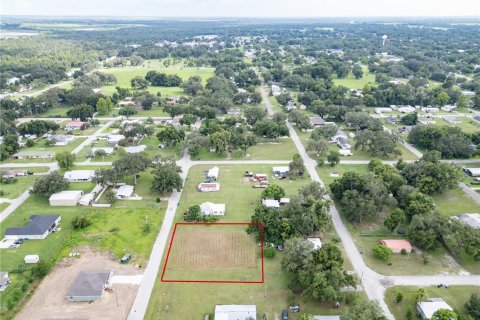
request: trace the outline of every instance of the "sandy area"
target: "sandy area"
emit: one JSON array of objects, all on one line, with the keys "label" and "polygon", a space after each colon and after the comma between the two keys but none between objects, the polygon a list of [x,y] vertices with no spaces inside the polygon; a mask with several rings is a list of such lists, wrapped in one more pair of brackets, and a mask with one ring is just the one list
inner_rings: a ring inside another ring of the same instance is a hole
[{"label": "sandy area", "polygon": [[81,270],[113,270],[113,276],[139,275],[142,271],[135,268],[132,264],[122,265],[117,260],[113,260],[110,254],[105,252],[100,252],[88,247],[75,248],[75,252],[81,252],[80,258],[68,258],[57,264],[55,268],[42,282],[30,300],[15,319],[21,320],[72,319],[78,320],[111,319],[126,319],[127,316],[138,290],[138,285],[119,283],[114,284],[104,292],[104,300],[91,302],[67,302],[65,298],[66,293],[71,284]]}]

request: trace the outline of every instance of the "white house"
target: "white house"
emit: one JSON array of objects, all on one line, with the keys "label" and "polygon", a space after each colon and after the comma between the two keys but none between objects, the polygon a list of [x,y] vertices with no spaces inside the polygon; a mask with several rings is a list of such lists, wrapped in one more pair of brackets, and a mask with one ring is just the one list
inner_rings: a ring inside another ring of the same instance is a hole
[{"label": "white house", "polygon": [[128,185],[122,185],[117,189],[116,194],[115,193],[117,199],[123,199],[130,198],[132,195],[134,191],[134,186]]},{"label": "white house", "polygon": [[215,311],[214,320],[244,320],[257,319],[256,310],[256,305],[215,305]]},{"label": "white house", "polygon": [[56,227],[59,223],[61,219],[61,215],[31,215],[29,221],[27,225],[23,227],[14,227],[8,228],[5,232],[5,238],[10,240],[27,239],[45,239],[51,231],[52,232]]},{"label": "white house", "polygon": [[308,241],[313,244],[313,249],[316,250],[321,248],[322,247],[322,243],[319,237],[308,237],[307,240]]},{"label": "white house", "polygon": [[425,116],[427,117],[418,117],[418,122],[421,124],[426,125],[430,124],[434,124],[436,123],[433,117],[432,119],[430,116]]},{"label": "white house", "polygon": [[410,113],[415,111],[416,109],[414,107],[410,106],[401,106],[403,107],[398,107],[397,110],[398,112],[403,113]]},{"label": "white house", "polygon": [[207,173],[207,178],[214,179],[212,180],[217,180],[219,175],[219,169],[218,167],[214,167],[210,169],[209,169]]},{"label": "white house", "polygon": [[201,213],[205,215],[224,215],[225,213],[225,204],[217,204],[209,202],[205,202],[200,205]]},{"label": "white house", "polygon": [[9,85],[15,84],[20,81],[20,78],[16,77],[11,77],[13,78],[10,78],[6,80],[6,84]]},{"label": "white house", "polygon": [[10,280],[8,274],[8,272],[0,272],[0,292],[5,291],[9,285],[10,284]]},{"label": "white house", "polygon": [[95,171],[93,170],[71,170],[73,171],[69,171],[65,172],[64,177],[67,181],[72,182],[87,182],[92,180],[95,175]]},{"label": "white house", "polygon": [[419,315],[422,319],[428,319],[432,318],[433,314],[437,311],[441,309],[454,310],[441,298],[430,298],[425,301],[417,303],[417,307],[416,308]]},{"label": "white house", "polygon": [[134,154],[143,152],[146,148],[146,145],[140,145],[136,146],[132,146],[126,147],[124,148],[126,152],[130,154]]},{"label": "white house", "polygon": [[289,172],[289,167],[287,166],[276,166],[272,168],[272,170],[274,175],[287,175]]},{"label": "white house", "polygon": [[52,194],[49,199],[50,206],[76,206],[82,197],[83,195],[83,191],[77,190],[69,190],[67,191],[62,191],[58,193]]},{"label": "white house", "polygon": [[443,119],[450,124],[459,124],[462,122],[459,119],[454,116],[443,116]]},{"label": "white house", "polygon": [[459,220],[460,221],[474,229],[480,229],[480,214],[478,213],[467,213],[463,214],[460,214],[452,217],[451,219]]},{"label": "white house", "polygon": [[273,208],[277,209],[280,208],[280,204],[278,200],[272,199],[262,199],[262,205],[263,205],[268,208]]},{"label": "white house", "polygon": [[446,106],[442,106],[441,109],[442,111],[451,112],[457,108],[455,105],[444,105]]},{"label": "white house", "polygon": [[272,85],[271,88],[272,94],[273,96],[277,96],[281,94],[281,90],[279,86],[277,85]]},{"label": "white house", "polygon": [[117,145],[121,140],[125,139],[125,137],[124,135],[116,134],[110,134],[107,139],[107,143],[110,145]]},{"label": "white house", "polygon": [[55,146],[64,146],[68,144],[70,142],[74,140],[75,140],[76,137],[72,135],[52,135],[47,137],[50,139],[56,140],[55,141]]},{"label": "white house", "polygon": [[434,113],[439,112],[440,109],[436,107],[422,107],[421,110],[422,112],[429,113]]},{"label": "white house", "polygon": [[386,113],[394,111],[391,109],[393,108],[385,107],[379,107],[375,108],[375,113],[380,114],[386,112]]}]

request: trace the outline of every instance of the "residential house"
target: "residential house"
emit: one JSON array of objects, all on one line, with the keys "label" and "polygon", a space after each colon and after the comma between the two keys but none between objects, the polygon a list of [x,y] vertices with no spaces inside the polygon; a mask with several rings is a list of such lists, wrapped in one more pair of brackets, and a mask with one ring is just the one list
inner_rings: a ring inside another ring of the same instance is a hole
[{"label": "residential house", "polygon": [[132,146],[126,147],[124,148],[127,153],[131,154],[135,154],[140,153],[146,150],[146,145],[139,145],[137,146]]},{"label": "residential house", "polygon": [[9,280],[8,272],[0,272],[0,292],[5,291],[8,287],[10,283],[10,278]]},{"label": "residential house", "polygon": [[423,319],[431,319],[435,312],[441,309],[454,310],[441,298],[430,298],[425,301],[419,302],[418,301],[416,308],[419,316]]},{"label": "residential house", "polygon": [[401,253],[403,249],[404,250],[408,253],[412,252],[412,247],[409,241],[402,239],[393,239],[391,240],[381,240],[380,243],[385,246],[392,250],[393,253]]},{"label": "residential house", "polygon": [[214,320],[244,320],[257,319],[256,309],[256,305],[215,305],[215,311]]},{"label": "residential house", "polygon": [[464,172],[473,177],[480,177],[480,167],[478,168],[463,168]]},{"label": "residential house", "polygon": [[95,155],[95,152],[100,150],[104,151],[106,155],[112,155],[114,151],[114,148],[106,147],[94,147],[94,149],[93,147],[91,151],[93,155],[94,153]]},{"label": "residential house", "polygon": [[225,204],[217,204],[210,202],[205,202],[200,205],[201,213],[205,215],[222,215],[222,217],[225,213]]},{"label": "residential house", "polygon": [[467,213],[463,214],[460,214],[452,217],[452,219],[458,220],[463,222],[464,224],[469,226],[472,228],[476,229],[480,229],[480,213]]},{"label": "residential house", "polygon": [[393,108],[385,107],[379,107],[375,108],[375,113],[380,114],[386,112],[386,113],[394,111],[391,109]]},{"label": "residential house", "polygon": [[73,171],[68,171],[64,173],[64,177],[67,181],[72,182],[87,182],[92,180],[95,175],[95,171],[93,170],[71,170]]},{"label": "residential house", "polygon": [[276,166],[272,168],[272,170],[274,175],[280,175],[278,176],[288,175],[289,171],[289,167],[287,166]]},{"label": "residential house", "polygon": [[316,250],[321,248],[322,247],[322,243],[320,238],[318,237],[308,237],[307,240],[308,241],[313,244],[313,249]]},{"label": "residential house", "polygon": [[472,119],[477,122],[480,123],[480,116],[474,116]]},{"label": "residential house", "polygon": [[309,117],[309,121],[311,126],[313,127],[317,127],[325,125],[325,121],[322,117],[318,116],[314,116],[316,117]]},{"label": "residential house", "polygon": [[340,316],[336,315],[331,315],[325,316],[315,315],[314,317],[313,315],[313,320],[339,320],[341,319]]},{"label": "residential house", "polygon": [[77,190],[69,190],[67,191],[63,191],[56,193],[52,194],[49,199],[50,206],[76,206],[82,197],[83,195],[83,191]]},{"label": "residential house", "polygon": [[15,159],[21,160],[30,159],[49,159],[54,157],[55,153],[51,151],[41,150],[28,150],[23,151],[20,151],[12,156],[14,160]]},{"label": "residential house", "polygon": [[199,192],[215,192],[220,190],[220,184],[218,183],[200,183],[197,188]]},{"label": "residential house", "polygon": [[450,124],[459,124],[462,122],[456,118],[457,117],[451,116],[444,116],[443,119]]},{"label": "residential house", "polygon": [[410,113],[415,111],[416,109],[414,107],[410,106],[402,106],[397,108],[397,111],[401,113]]},{"label": "residential house", "polygon": [[55,146],[64,146],[76,139],[76,137],[72,135],[63,135],[60,134],[56,135],[51,135],[46,138],[51,139],[55,141]]},{"label": "residential house", "polygon": [[418,123],[425,125],[434,124],[436,123],[434,119],[435,118],[433,118],[429,116],[424,116],[426,117],[419,116],[418,119]]},{"label": "residential house", "polygon": [[88,122],[78,121],[72,121],[68,123],[67,123],[65,127],[65,130],[69,131],[78,130],[84,130],[89,124]]},{"label": "residential house", "polygon": [[347,142],[349,141],[343,137],[338,137],[336,140],[338,146],[343,150],[349,150],[351,149],[351,145]]},{"label": "residential house", "polygon": [[446,106],[442,106],[440,109],[443,111],[450,112],[454,111],[457,107],[454,105],[444,105]]},{"label": "residential house", "polygon": [[118,145],[118,144],[120,141],[125,139],[125,136],[120,134],[110,134],[107,139],[107,143],[110,145]]},{"label": "residential house", "polygon": [[280,208],[280,204],[278,200],[272,199],[262,199],[262,205],[268,208],[272,208],[276,209]]},{"label": "residential house", "polygon": [[214,167],[210,169],[209,169],[206,175],[207,178],[212,179],[216,181],[218,179],[219,173],[219,169],[218,167]]},{"label": "residential house", "polygon": [[134,186],[128,185],[121,185],[116,191],[115,195],[117,199],[126,199],[130,198],[133,194],[134,190]]},{"label": "residential house", "polygon": [[0,176],[4,178],[12,178],[20,176],[24,176],[28,175],[28,172],[23,170],[4,170],[0,171]]},{"label": "residential house", "polygon": [[434,113],[439,112],[440,109],[436,107],[422,107],[421,110],[422,112],[429,113]]},{"label": "residential house", "polygon": [[242,110],[239,108],[230,108],[227,110],[227,114],[230,115],[237,115],[237,116],[242,114]]},{"label": "residential house", "polygon": [[279,96],[281,94],[281,90],[280,86],[272,84],[271,89],[272,95],[275,96]]},{"label": "residential house", "polygon": [[6,85],[14,85],[20,81],[20,78],[16,77],[13,77],[6,80]]},{"label": "residential house", "polygon": [[113,273],[111,270],[90,270],[86,271],[80,271],[76,278],[68,290],[66,296],[65,295],[67,301],[77,302],[81,302],[101,300],[103,298],[105,289],[110,283],[111,278]]},{"label": "residential house", "polygon": [[56,228],[59,223],[61,219],[61,215],[31,215],[29,219],[29,223],[23,227],[14,227],[8,228],[5,232],[5,238],[13,240],[22,239],[44,239]]}]

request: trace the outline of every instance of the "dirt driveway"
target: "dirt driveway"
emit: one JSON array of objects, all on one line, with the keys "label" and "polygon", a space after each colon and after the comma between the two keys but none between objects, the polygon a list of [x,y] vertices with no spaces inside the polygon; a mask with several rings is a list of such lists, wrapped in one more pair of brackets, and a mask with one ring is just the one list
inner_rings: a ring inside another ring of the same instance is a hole
[{"label": "dirt driveway", "polygon": [[125,283],[116,283],[106,290],[102,301],[91,302],[67,302],[65,298],[66,293],[71,284],[81,270],[112,270],[114,276],[140,275],[144,270],[138,270],[132,264],[124,265],[120,264],[117,260],[113,260],[109,253],[97,251],[89,247],[81,247],[74,250],[81,253],[80,258],[68,258],[57,264],[55,268],[42,282],[33,296],[16,318],[20,320],[72,319],[79,320],[110,319],[115,320],[126,319],[127,316],[138,290],[138,285]]}]

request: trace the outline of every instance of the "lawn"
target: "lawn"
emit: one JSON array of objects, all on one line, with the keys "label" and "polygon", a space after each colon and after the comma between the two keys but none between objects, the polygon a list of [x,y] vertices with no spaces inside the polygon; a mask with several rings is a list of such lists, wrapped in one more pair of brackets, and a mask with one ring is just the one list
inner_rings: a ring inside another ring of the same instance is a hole
[{"label": "lawn", "polygon": [[455,117],[457,120],[461,121],[461,123],[455,124],[451,124],[446,121],[442,118],[436,118],[435,121],[436,121],[435,125],[440,126],[444,126],[457,127],[461,129],[463,131],[468,133],[472,133],[480,131],[480,124],[469,118],[462,116],[457,116],[454,114],[452,114],[451,117]]},{"label": "lawn", "polygon": [[[265,284],[227,284],[185,283],[160,283],[161,273],[163,266],[162,262],[157,281],[151,296],[145,319],[201,319],[205,314],[213,312],[215,304],[255,304],[259,315],[266,314],[269,319],[274,319],[274,314],[278,314],[288,306],[286,292],[289,277],[282,271],[280,263],[282,256],[280,251],[275,258],[265,260]],[[311,182],[307,177],[295,181],[283,180],[273,180],[272,173],[272,165],[221,165],[218,181],[221,186],[219,192],[202,193],[197,191],[197,185],[204,180],[204,171],[210,168],[209,166],[195,166],[191,168],[183,190],[175,221],[179,222],[183,221],[182,214],[189,206],[207,201],[226,204],[226,215],[220,218],[220,222],[249,222],[254,209],[258,205],[262,189],[254,189],[247,180],[243,178],[243,172],[248,171],[268,174],[270,183],[276,183],[284,188],[288,197],[296,194],[298,188]],[[298,295],[296,300],[301,306],[303,311],[315,314],[341,314],[348,308],[342,305],[341,309],[335,309],[331,303],[303,302]],[[355,295],[361,299],[365,299],[364,293],[360,293]],[[290,319],[298,319],[298,315],[290,313]]]},{"label": "lawn", "polygon": [[29,175],[29,176],[16,177],[17,181],[16,183],[5,184],[1,184],[0,187],[0,191],[1,189],[4,193],[3,198],[14,199],[18,197],[31,186],[32,186],[34,182],[38,177],[38,176]]},{"label": "lawn", "polygon": [[333,80],[333,81],[335,85],[339,86],[340,85],[350,89],[363,89],[363,88],[367,83],[371,86],[375,86],[377,85],[375,81],[375,74],[369,72],[367,67],[366,66],[362,66],[363,72],[363,77],[358,79],[356,79],[350,71],[349,75],[344,78],[337,78],[335,74]]},{"label": "lawn", "polygon": [[35,117],[43,118],[56,117],[67,117],[66,113],[68,110],[68,108],[66,107],[58,107],[56,108],[49,108],[47,111],[47,112],[35,115]]},{"label": "lawn", "polygon": [[276,113],[284,112],[284,109],[274,96],[269,96],[269,99],[272,105],[272,108],[275,114]]},{"label": "lawn", "polygon": [[[446,289],[430,286],[425,288],[426,298],[443,298],[451,307],[464,316],[466,315],[465,304],[473,293],[480,294],[480,287],[476,286],[451,286]],[[397,320],[404,320],[408,308],[411,307],[416,316],[416,294],[419,288],[420,287],[406,286],[396,286],[387,289],[386,291],[385,300],[390,310]],[[398,304],[395,299],[398,293],[403,293],[403,300]]]},{"label": "lawn", "polygon": [[436,205],[436,208],[439,213],[444,216],[447,217],[464,213],[475,213],[479,211],[479,204],[459,188],[447,191],[437,195],[432,196]]},{"label": "lawn", "polygon": [[[358,173],[363,174],[368,172],[368,165],[342,165],[342,164],[332,167],[328,164],[325,164],[325,166],[316,168],[318,174],[320,178],[324,183],[326,188],[328,189],[330,184],[336,179],[341,178],[345,172],[353,171]],[[332,174],[337,175],[339,176],[332,176]]]},{"label": "lawn", "polygon": [[[101,71],[106,73],[113,74],[117,79],[117,84],[105,86],[101,88],[103,94],[110,95],[116,91],[114,87],[118,86],[131,89],[130,80],[137,76],[144,77],[148,71],[153,70],[167,74],[175,74],[182,78],[182,80],[186,80],[190,77],[196,75],[202,77],[203,84],[206,84],[207,79],[213,76],[214,68],[205,68],[187,67],[183,62],[167,67],[164,66],[161,60],[148,60],[139,66],[131,66],[107,69]],[[160,92],[162,96],[171,96],[184,95],[183,89],[179,87],[162,87],[150,86],[146,89],[153,94]]]}]

